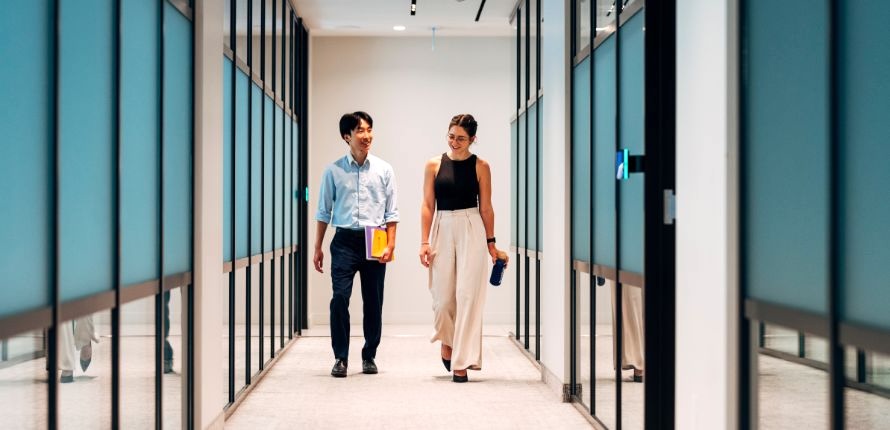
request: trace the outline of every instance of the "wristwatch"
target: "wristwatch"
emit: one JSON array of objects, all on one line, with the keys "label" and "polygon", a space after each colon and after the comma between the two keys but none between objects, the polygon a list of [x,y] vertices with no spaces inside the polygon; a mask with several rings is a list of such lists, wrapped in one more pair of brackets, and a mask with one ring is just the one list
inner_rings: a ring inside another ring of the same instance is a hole
[{"label": "wristwatch", "polygon": [[490,237],[492,238],[487,238],[486,242],[489,243],[496,243],[496,238],[494,237]]}]

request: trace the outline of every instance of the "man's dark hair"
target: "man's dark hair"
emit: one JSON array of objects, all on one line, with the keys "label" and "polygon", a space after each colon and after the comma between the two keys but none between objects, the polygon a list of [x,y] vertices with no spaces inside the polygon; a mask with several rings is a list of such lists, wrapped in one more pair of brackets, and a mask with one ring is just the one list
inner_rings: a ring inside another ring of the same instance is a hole
[{"label": "man's dark hair", "polygon": [[373,121],[371,117],[368,113],[361,111],[356,111],[356,112],[344,114],[341,118],[339,122],[340,135],[342,136],[351,134],[354,130],[358,128],[362,120],[366,121],[369,127],[373,128]]}]

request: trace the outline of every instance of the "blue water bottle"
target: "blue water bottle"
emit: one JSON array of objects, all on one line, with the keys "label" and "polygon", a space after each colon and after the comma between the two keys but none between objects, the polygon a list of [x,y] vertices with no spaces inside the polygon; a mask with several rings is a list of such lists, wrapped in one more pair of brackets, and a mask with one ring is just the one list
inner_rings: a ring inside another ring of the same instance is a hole
[{"label": "blue water bottle", "polygon": [[490,278],[490,283],[494,286],[498,286],[501,284],[505,267],[507,262],[507,254],[501,251],[498,251],[497,258],[492,270]]}]

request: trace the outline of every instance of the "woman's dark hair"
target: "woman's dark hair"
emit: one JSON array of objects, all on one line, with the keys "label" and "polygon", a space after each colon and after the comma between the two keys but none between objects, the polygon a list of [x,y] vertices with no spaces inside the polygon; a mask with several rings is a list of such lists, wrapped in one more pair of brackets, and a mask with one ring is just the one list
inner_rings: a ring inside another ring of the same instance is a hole
[{"label": "woman's dark hair", "polygon": [[373,121],[371,117],[368,113],[361,111],[356,111],[356,112],[344,114],[339,121],[339,126],[341,137],[350,134],[357,128],[358,128],[362,120],[366,121],[369,127],[373,128]]},{"label": "woman's dark hair", "polygon": [[477,130],[477,123],[473,116],[469,114],[458,114],[453,117],[449,125],[449,129],[454,126],[458,126],[464,129],[468,133],[469,137],[475,137]]}]

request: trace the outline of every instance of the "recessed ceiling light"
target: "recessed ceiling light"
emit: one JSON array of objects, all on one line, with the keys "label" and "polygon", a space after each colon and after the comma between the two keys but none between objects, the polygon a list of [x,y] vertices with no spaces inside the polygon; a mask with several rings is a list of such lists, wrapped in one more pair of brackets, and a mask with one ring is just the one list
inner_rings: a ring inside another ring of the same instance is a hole
[{"label": "recessed ceiling light", "polygon": [[393,26],[393,30],[398,31],[402,31],[406,30],[406,27],[402,25],[395,25],[397,26]]}]

